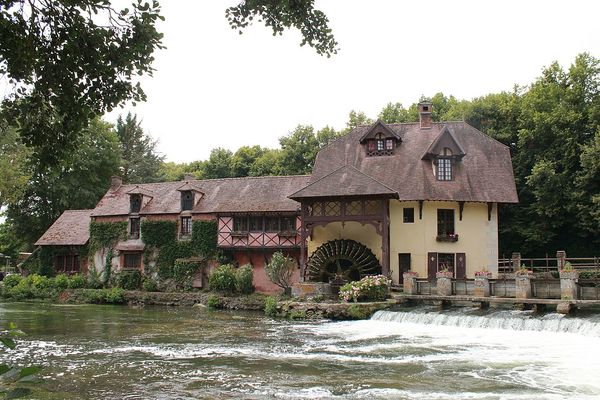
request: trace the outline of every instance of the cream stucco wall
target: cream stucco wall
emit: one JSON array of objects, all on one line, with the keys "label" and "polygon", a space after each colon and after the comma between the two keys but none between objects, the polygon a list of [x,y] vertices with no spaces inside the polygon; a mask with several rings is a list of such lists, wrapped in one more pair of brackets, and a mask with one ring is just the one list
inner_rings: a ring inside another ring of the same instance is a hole
[{"label": "cream stucco wall", "polygon": [[343,224],[339,222],[330,223],[325,226],[319,226],[315,227],[308,243],[308,253],[309,257],[316,248],[328,241],[336,239],[350,239],[358,241],[368,247],[375,255],[380,262],[382,253],[382,238],[376,231],[375,227],[370,224],[363,225],[357,222],[346,222]]},{"label": "cream stucco wall", "polygon": [[[495,203],[493,207],[490,222],[487,217],[487,203],[465,203],[462,222],[459,218],[459,202],[424,202],[422,219],[419,219],[419,207],[418,202],[401,202],[397,200],[390,200],[390,264],[393,282],[399,282],[399,253],[411,253],[411,269],[423,277],[427,276],[427,252],[450,253],[465,253],[466,261],[466,272],[468,277],[473,277],[474,272],[484,267],[496,275],[497,271],[498,249],[497,208]],[[459,235],[458,242],[437,242],[437,212],[438,208],[455,209],[455,233]],[[404,207],[414,207],[415,223],[403,223],[403,211]]]}]

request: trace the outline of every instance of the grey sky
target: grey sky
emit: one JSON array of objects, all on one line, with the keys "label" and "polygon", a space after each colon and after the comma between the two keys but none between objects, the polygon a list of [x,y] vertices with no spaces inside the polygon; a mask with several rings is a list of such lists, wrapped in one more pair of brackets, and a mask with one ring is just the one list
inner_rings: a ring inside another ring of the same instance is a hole
[{"label": "grey sky", "polygon": [[328,58],[319,56],[309,47],[299,47],[300,35],[296,32],[286,32],[283,37],[273,37],[268,29],[257,23],[241,35],[230,29],[224,15],[226,7],[238,1],[162,1],[162,6],[166,20],[161,26],[167,48],[156,55],[155,75],[141,80],[149,99],[146,103],[114,112],[106,117],[114,121],[119,112],[131,111],[137,113],[145,130],[160,141],[159,148],[169,161],[186,162],[206,158],[213,147],[224,147],[234,151],[242,145],[278,146],[278,137],[286,134],[299,124],[310,124],[318,128],[329,125],[337,129],[344,127],[350,109],[361,110],[373,118],[389,101],[409,105],[423,95],[432,95],[439,91],[462,98],[470,98],[512,88],[514,84],[527,84],[540,74],[541,69],[555,60],[566,66],[582,51],[600,57],[600,25],[597,20],[600,9],[600,1],[455,1],[431,0],[426,2],[369,0],[317,1],[317,7],[326,12],[341,49],[338,55]]}]

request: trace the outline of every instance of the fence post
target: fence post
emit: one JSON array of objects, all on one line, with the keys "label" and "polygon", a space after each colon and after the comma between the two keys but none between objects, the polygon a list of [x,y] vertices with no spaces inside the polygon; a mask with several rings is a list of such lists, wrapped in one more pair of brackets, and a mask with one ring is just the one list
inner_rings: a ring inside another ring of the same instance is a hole
[{"label": "fence post", "polygon": [[558,271],[559,270],[565,269],[564,268],[566,261],[566,252],[561,250],[558,250],[556,254]]},{"label": "fence post", "polygon": [[517,270],[521,267],[521,253],[519,252],[516,252],[512,253],[512,268],[513,272]]}]

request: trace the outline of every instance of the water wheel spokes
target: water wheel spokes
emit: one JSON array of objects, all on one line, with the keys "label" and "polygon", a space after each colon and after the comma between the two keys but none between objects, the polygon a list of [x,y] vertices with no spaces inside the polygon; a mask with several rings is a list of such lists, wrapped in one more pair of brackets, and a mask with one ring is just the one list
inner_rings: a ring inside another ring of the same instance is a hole
[{"label": "water wheel spokes", "polygon": [[308,279],[312,281],[327,282],[341,279],[345,281],[358,280],[367,275],[371,275],[381,273],[381,267],[377,259],[371,250],[363,244],[353,240],[347,239],[339,239],[327,242],[323,244],[313,252],[307,263]]}]

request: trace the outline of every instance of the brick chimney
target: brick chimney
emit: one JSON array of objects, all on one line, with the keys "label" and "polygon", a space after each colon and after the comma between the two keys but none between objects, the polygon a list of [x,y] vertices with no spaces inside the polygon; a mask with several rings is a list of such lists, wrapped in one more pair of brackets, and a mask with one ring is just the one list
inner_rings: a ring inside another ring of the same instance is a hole
[{"label": "brick chimney", "polygon": [[121,177],[117,176],[111,176],[111,181],[110,190],[115,191],[121,186],[123,182]]},{"label": "brick chimney", "polygon": [[427,129],[431,128],[432,124],[432,102],[420,102],[418,105],[420,124],[420,129]]}]

